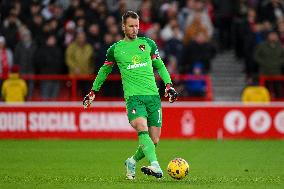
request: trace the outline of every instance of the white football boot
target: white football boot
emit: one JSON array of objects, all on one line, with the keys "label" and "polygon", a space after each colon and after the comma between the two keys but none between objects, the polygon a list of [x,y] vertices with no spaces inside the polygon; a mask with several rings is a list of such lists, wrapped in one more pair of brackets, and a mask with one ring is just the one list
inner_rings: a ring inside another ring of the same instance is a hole
[{"label": "white football boot", "polygon": [[130,180],[131,180],[135,179],[135,175],[136,163],[130,160],[130,158],[129,158],[125,161],[126,173],[126,178]]},{"label": "white football boot", "polygon": [[143,166],[141,169],[141,170],[144,174],[153,176],[157,178],[162,178],[163,174],[163,172],[158,163],[153,163],[149,166]]}]

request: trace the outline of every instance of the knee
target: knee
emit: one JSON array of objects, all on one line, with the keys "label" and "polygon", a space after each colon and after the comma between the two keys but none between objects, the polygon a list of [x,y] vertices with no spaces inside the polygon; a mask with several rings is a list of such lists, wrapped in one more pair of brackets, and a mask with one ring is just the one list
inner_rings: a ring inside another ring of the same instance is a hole
[{"label": "knee", "polygon": [[137,132],[144,131],[148,131],[148,129],[147,125],[142,124],[138,124],[138,126],[137,124],[135,128]]},{"label": "knee", "polygon": [[137,118],[137,119],[131,122],[131,126],[138,132],[143,131],[148,131],[147,122],[147,120],[141,118]]}]

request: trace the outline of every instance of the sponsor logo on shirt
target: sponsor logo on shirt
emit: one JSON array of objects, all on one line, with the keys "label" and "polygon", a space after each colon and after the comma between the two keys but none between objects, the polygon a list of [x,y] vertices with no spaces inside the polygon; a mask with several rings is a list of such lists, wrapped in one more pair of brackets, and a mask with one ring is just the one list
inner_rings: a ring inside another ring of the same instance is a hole
[{"label": "sponsor logo on shirt", "polygon": [[136,64],[140,63],[142,58],[140,58],[142,57],[138,55],[134,55],[132,58],[132,62],[135,64]]},{"label": "sponsor logo on shirt", "polygon": [[127,67],[128,71],[130,69],[140,68],[138,67],[143,67],[147,66],[147,62],[143,63],[140,61],[142,60],[141,56],[137,55],[134,55],[132,58],[132,63],[134,64],[129,64]]}]

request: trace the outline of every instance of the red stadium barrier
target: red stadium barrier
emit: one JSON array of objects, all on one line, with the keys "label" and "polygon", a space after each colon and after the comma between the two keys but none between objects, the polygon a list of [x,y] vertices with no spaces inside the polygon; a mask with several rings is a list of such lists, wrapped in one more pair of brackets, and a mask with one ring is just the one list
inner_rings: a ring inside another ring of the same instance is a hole
[{"label": "red stadium barrier", "polygon": [[[125,110],[125,104],[122,102],[95,102],[93,108],[86,110],[82,109],[81,102],[66,103],[54,102],[48,103],[29,103],[16,105],[0,104],[0,138],[16,138],[20,139],[29,138],[126,138],[135,138],[137,133],[129,126]],[[184,102],[178,102],[173,104],[163,103],[163,127],[162,138],[178,138],[191,139],[195,138],[220,139],[224,138],[235,139],[241,138],[262,139],[272,138],[275,139],[284,139],[284,103],[273,103],[269,105],[247,105],[227,103],[225,104],[199,102],[194,103]]]},{"label": "red stadium barrier", "polygon": [[[42,81],[43,80],[55,80],[65,82],[64,85],[61,85],[61,93],[59,97],[51,100],[55,101],[78,101],[82,100],[82,96],[78,92],[79,87],[78,85],[78,81],[93,81],[97,75],[78,75],[74,76],[68,75],[21,75],[22,78],[26,80]],[[204,79],[207,87],[205,97],[180,97],[179,100],[184,101],[212,101],[213,97],[212,90],[212,86],[211,79],[209,75],[205,75],[197,76],[187,74],[183,75],[177,74],[173,74],[175,75],[171,75],[172,79],[174,82],[198,79]],[[123,98],[119,97],[105,97],[99,94],[97,100],[118,101],[123,101]],[[121,79],[120,74],[110,74],[107,79],[107,81],[120,81]],[[34,101],[42,101],[42,99],[36,90],[35,91],[33,97],[29,100]],[[159,76],[156,76],[157,80],[161,80]],[[2,79],[1,74],[0,79]],[[91,83],[90,86],[91,88]]]}]

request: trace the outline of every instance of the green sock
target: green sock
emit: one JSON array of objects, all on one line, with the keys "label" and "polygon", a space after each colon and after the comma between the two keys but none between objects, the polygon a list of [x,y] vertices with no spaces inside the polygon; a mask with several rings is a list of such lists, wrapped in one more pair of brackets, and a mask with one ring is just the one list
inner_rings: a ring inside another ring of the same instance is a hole
[{"label": "green sock", "polygon": [[[157,161],[157,159],[155,151],[155,146],[149,135],[150,134],[146,131],[143,131],[138,133],[139,143],[139,147],[134,156],[137,154],[137,156],[133,158],[136,160],[137,157],[137,161],[140,157],[141,159],[143,158],[142,156],[141,149],[143,153],[149,161],[150,162]],[[139,152],[139,148],[141,148],[140,152]],[[138,151],[139,153],[139,157],[137,153]]]},{"label": "green sock", "polygon": [[133,156],[133,159],[137,162],[144,158],[145,156],[143,152],[142,147],[140,144],[137,150]]},{"label": "green sock", "polygon": [[[139,145],[134,155],[133,154],[133,159],[137,162],[143,159],[145,156],[143,152],[142,147],[143,146]],[[154,144],[155,146],[156,148],[158,144]]]}]

